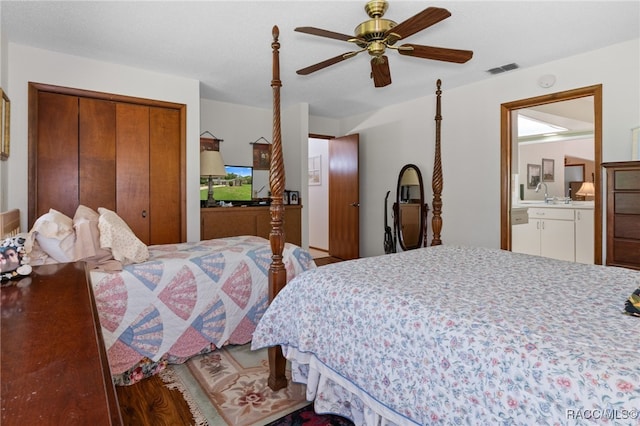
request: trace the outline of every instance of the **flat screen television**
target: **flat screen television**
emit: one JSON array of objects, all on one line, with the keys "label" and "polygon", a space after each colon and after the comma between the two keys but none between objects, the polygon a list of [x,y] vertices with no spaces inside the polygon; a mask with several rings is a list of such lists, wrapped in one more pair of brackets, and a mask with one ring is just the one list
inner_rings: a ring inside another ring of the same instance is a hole
[{"label": "flat screen television", "polygon": [[218,185],[214,187],[214,196],[216,201],[231,202],[235,204],[243,201],[247,202],[252,201],[253,193],[253,167],[245,166],[225,165],[226,176],[220,180]]}]

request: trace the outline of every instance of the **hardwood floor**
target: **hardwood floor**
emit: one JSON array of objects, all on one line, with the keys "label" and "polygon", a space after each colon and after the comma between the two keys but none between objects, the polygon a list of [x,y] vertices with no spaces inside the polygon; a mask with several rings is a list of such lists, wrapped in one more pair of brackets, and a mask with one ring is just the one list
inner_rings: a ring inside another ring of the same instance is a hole
[{"label": "hardwood floor", "polygon": [[153,376],[131,386],[117,386],[116,391],[124,426],[190,426],[195,424],[188,405],[179,390],[169,390],[158,376]]}]

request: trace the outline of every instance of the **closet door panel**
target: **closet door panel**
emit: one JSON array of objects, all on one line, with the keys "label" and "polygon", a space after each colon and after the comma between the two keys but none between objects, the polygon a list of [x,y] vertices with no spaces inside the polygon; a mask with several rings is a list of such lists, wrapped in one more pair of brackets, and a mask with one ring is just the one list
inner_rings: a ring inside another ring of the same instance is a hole
[{"label": "closet door panel", "polygon": [[80,98],[79,103],[80,114],[79,141],[79,203],[89,207],[95,210],[99,207],[104,207],[116,211],[116,159],[115,104],[109,101],[86,98]]},{"label": "closet door panel", "polygon": [[139,239],[146,244],[149,244],[149,220],[150,210],[148,201],[149,197],[149,107],[131,104],[119,103],[116,107],[116,154],[117,168],[116,172],[117,204],[116,212],[129,226]]},{"label": "closet door panel", "polygon": [[36,188],[35,219],[46,213],[52,208],[61,212],[70,217],[74,216],[78,201],[78,97],[45,92],[39,92],[38,97],[38,115],[35,164],[36,168]]},{"label": "closet door panel", "polygon": [[181,175],[180,114],[176,109],[157,107],[151,107],[149,116],[150,128],[149,178],[150,192],[149,200],[150,208],[150,244],[164,244],[181,242],[181,211],[182,199],[180,175]]}]

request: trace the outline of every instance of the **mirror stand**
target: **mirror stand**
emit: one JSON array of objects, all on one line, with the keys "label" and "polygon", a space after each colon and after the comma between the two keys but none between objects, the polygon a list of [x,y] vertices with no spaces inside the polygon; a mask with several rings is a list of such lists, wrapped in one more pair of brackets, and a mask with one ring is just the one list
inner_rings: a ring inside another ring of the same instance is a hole
[{"label": "mirror stand", "polygon": [[421,173],[418,167],[413,164],[407,164],[401,169],[398,180],[396,195],[396,201],[393,206],[394,218],[394,231],[397,236],[397,240],[400,246],[403,251],[419,248],[427,245],[427,214],[429,209],[424,200],[424,187]]}]

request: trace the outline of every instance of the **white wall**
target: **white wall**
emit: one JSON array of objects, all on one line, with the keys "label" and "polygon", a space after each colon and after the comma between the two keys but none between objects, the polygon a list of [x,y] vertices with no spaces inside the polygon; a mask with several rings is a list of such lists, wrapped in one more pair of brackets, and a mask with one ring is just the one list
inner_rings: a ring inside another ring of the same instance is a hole
[{"label": "white wall", "polygon": [[[640,120],[640,38],[535,67],[516,70],[494,76],[480,82],[448,90],[446,81],[442,82],[442,109],[443,217],[442,239],[445,244],[461,244],[500,248],[500,104],[508,102],[598,84],[603,84],[603,161],[625,161],[631,159],[631,130]],[[434,87],[420,88],[426,95],[413,101],[391,106],[373,113],[343,119],[340,123],[340,134],[360,133],[361,211],[361,256],[383,255],[383,216],[381,207],[386,190],[394,191],[400,167],[407,163],[415,163],[429,182],[432,173],[435,132],[435,81]],[[558,81],[552,88],[544,89],[537,85],[538,77],[553,73]],[[427,199],[431,200],[431,190],[427,188]]]},{"label": "white wall", "polygon": [[28,82],[35,82],[165,101],[179,103],[187,105],[186,154],[187,174],[186,178],[187,222],[187,240],[199,240],[199,113],[200,107],[199,82],[195,80],[172,76],[88,59],[15,44],[9,42],[8,65],[8,91],[11,95],[12,118],[11,153],[8,169],[7,199],[9,208],[19,208],[21,212],[21,224],[23,229],[27,228],[26,219],[28,204],[28,176],[27,172],[28,156]]},{"label": "white wall", "polygon": [[[603,84],[603,161],[625,161],[631,159],[631,128],[639,126],[640,116],[640,38],[539,66],[504,73],[470,85],[448,90],[446,81],[442,81],[442,157],[444,177],[442,238],[445,244],[462,244],[492,247],[500,247],[500,105],[506,102],[598,84]],[[9,207],[21,207],[25,216],[27,205],[27,80],[184,103],[188,105],[187,154],[188,184],[188,239],[197,239],[199,235],[198,149],[200,132],[207,130],[226,141],[221,146],[227,162],[243,160],[250,150],[249,142],[263,136],[271,141],[272,110],[255,111],[251,108],[203,101],[202,125],[200,122],[200,104],[197,81],[164,75],[16,45],[9,44],[9,89],[12,96],[12,147],[8,191]],[[417,164],[428,183],[432,174],[435,131],[435,80],[433,86],[420,88],[424,95],[412,101],[389,106],[378,111],[337,120],[319,117],[308,117],[308,104],[297,105],[282,112],[283,143],[287,176],[287,189],[300,190],[303,204],[308,197],[306,184],[308,151],[306,136],[310,133],[339,136],[352,133],[360,133],[360,190],[361,256],[384,254],[383,204],[386,191],[390,190],[394,198],[398,172],[405,163]],[[538,77],[547,74],[556,74],[557,84],[544,90],[537,85]],[[308,213],[303,208],[303,245],[308,244]],[[427,183],[426,198],[431,201],[431,187]]]}]

